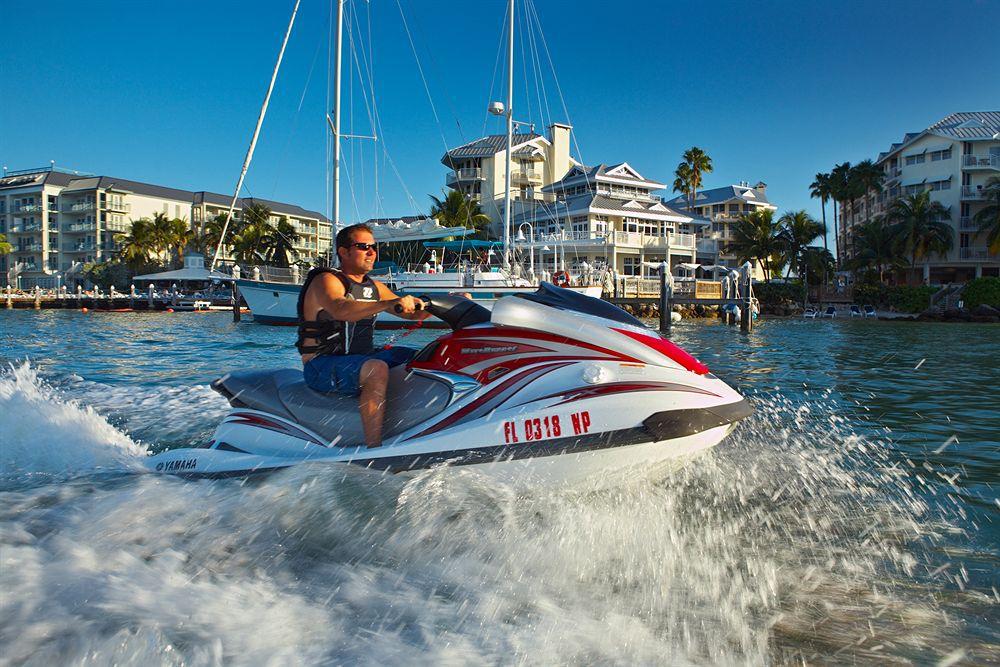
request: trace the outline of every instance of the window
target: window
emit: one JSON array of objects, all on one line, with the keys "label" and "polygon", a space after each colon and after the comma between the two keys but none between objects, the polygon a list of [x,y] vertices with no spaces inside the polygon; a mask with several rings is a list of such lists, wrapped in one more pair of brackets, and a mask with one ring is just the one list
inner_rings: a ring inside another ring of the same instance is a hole
[{"label": "window", "polygon": [[916,155],[906,156],[905,161],[906,165],[920,164],[924,163],[926,158],[925,154],[921,153]]},{"label": "window", "polygon": [[638,257],[632,256],[627,256],[623,258],[623,275],[632,276],[636,276],[641,274],[641,265]]},{"label": "window", "polygon": [[950,148],[945,150],[937,151],[930,153],[931,159],[932,162],[946,160],[951,159],[952,155],[952,151]]}]

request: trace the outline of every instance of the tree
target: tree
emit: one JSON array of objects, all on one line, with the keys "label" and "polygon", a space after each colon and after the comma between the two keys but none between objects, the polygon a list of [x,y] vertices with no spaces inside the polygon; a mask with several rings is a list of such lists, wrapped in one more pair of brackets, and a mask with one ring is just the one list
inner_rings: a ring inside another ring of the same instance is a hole
[{"label": "tree", "polygon": [[837,264],[843,264],[846,259],[847,250],[846,245],[846,215],[845,206],[852,197],[852,189],[854,185],[851,180],[851,162],[845,162],[834,167],[830,174],[830,183],[831,195],[834,205],[834,215],[835,227],[837,223],[837,205],[840,204],[840,223],[836,231]]},{"label": "tree", "polygon": [[[680,164],[686,164],[688,168],[688,177],[689,189],[688,193],[689,201],[689,208],[693,207],[697,198],[697,191],[702,185],[702,178],[703,174],[713,172],[713,167],[712,160],[703,150],[698,147],[694,146],[683,153],[682,157],[684,161]],[[681,169],[679,164],[678,171]]]},{"label": "tree", "polygon": [[869,268],[878,271],[880,283],[884,283],[884,271],[889,268],[905,265],[905,261],[899,257],[897,240],[894,235],[894,230],[881,218],[876,218],[862,226],[855,231],[855,255],[847,267],[853,270]]},{"label": "tree", "polygon": [[267,241],[267,262],[280,267],[289,267],[292,260],[298,258],[299,254],[294,245],[301,238],[291,223],[287,220],[282,219],[273,227],[273,231]]},{"label": "tree", "polygon": [[195,232],[189,228],[186,219],[179,218],[175,218],[170,221],[169,239],[169,247],[176,252],[177,260],[179,265],[183,265],[184,253],[188,245],[192,244],[196,237]]},{"label": "tree", "polygon": [[741,261],[751,260],[759,262],[764,272],[765,282],[770,282],[771,256],[784,253],[785,245],[779,234],[779,228],[773,217],[774,211],[770,209],[759,209],[752,212],[743,214],[732,227],[733,239],[728,245],[726,252],[736,254]]},{"label": "tree", "polygon": [[429,195],[433,203],[429,215],[445,227],[461,226],[475,230],[474,238],[486,239],[487,233],[487,226],[490,221],[490,217],[483,213],[478,203],[467,195],[457,190],[450,190],[442,200],[433,195]]},{"label": "tree", "polygon": [[119,246],[118,254],[121,260],[131,269],[135,271],[140,267],[146,265],[155,251],[155,241],[153,237],[152,222],[147,218],[131,221],[130,233],[124,234],[118,234],[113,238]]},{"label": "tree", "polygon": [[898,250],[910,256],[910,267],[915,268],[917,260],[933,254],[943,254],[949,251],[954,243],[952,227],[942,220],[948,218],[948,211],[941,203],[931,200],[929,191],[925,191],[893,201],[886,215],[886,219],[892,226],[892,232],[898,244]]},{"label": "tree", "polygon": [[831,176],[827,173],[817,173],[813,182],[810,187],[810,196],[813,198],[820,198],[821,202],[823,235],[823,241],[824,249],[828,249],[828,240],[827,238],[828,228],[826,220],[825,207],[828,199],[830,199],[832,193],[831,186]]},{"label": "tree", "polygon": [[0,255],[6,255],[11,253],[13,248],[12,244],[8,243],[4,234],[0,234]]},{"label": "tree", "polygon": [[779,233],[784,244],[789,267],[786,277],[790,276],[792,268],[801,273],[802,252],[808,246],[822,233],[822,227],[804,210],[785,213],[779,220],[781,228]]},{"label": "tree", "polygon": [[680,162],[675,171],[675,179],[673,183],[673,191],[682,194],[687,198],[688,204],[690,207],[692,198],[691,173],[691,167],[685,162]]},{"label": "tree", "polygon": [[[220,241],[227,216],[224,212],[216,216],[212,219],[204,222],[200,234],[196,235],[192,242],[192,247],[206,255],[214,255]],[[237,235],[239,231],[238,225],[234,224],[238,221],[234,219],[230,224],[227,234]]]},{"label": "tree", "polygon": [[851,171],[851,178],[853,182],[853,193],[856,196],[864,196],[865,208],[865,219],[869,219],[869,212],[867,200],[867,192],[872,191],[878,193],[882,191],[882,185],[885,175],[881,168],[868,158],[854,166]]},{"label": "tree", "polygon": [[985,234],[989,252],[993,254],[1000,254],[1000,177],[991,177],[984,188],[987,205],[974,216],[974,221],[978,226],[978,233]]}]

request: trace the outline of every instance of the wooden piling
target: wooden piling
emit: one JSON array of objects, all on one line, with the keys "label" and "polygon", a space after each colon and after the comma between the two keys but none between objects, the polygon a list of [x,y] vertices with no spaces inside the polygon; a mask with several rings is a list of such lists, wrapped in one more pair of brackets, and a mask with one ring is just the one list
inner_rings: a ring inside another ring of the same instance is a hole
[{"label": "wooden piling", "polygon": [[233,321],[237,323],[241,321],[240,302],[241,297],[239,291],[236,281],[233,279],[232,284],[233,317]]},{"label": "wooden piling", "polygon": [[671,332],[671,289],[667,281],[666,270],[661,267],[660,276],[660,289],[659,316],[660,320],[659,327],[660,332],[668,334]]}]

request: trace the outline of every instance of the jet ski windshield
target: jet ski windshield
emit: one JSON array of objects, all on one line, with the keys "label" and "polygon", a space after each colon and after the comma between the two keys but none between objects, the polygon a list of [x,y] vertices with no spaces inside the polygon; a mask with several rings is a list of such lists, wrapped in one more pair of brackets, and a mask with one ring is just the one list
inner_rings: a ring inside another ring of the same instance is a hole
[{"label": "jet ski windshield", "polygon": [[456,331],[463,328],[490,321],[491,313],[487,308],[463,296],[457,295],[443,295],[431,297],[421,297],[428,312],[448,324],[451,329]]},{"label": "jet ski windshield", "polygon": [[647,328],[645,324],[620,308],[608,302],[576,292],[572,290],[558,287],[548,282],[542,282],[537,292],[515,295],[517,297],[557,309],[579,312],[642,328]]}]

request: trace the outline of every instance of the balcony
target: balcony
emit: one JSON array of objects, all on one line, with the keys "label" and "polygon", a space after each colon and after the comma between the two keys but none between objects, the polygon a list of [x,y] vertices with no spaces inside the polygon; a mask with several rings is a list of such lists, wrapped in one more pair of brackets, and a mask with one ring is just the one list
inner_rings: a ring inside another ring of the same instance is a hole
[{"label": "balcony", "polygon": [[15,203],[12,209],[12,213],[15,215],[22,215],[37,214],[43,212],[43,206],[40,204],[21,204]]},{"label": "balcony", "polygon": [[43,229],[41,223],[35,223],[31,224],[12,224],[10,228],[10,233],[34,233],[39,232]]},{"label": "balcony", "polygon": [[80,243],[73,245],[64,245],[63,248],[64,252],[84,252],[93,251],[97,249],[96,243]]},{"label": "balcony", "polygon": [[106,231],[127,233],[131,231],[131,223],[127,222],[117,221],[110,221],[105,223],[105,227]]},{"label": "balcony", "polygon": [[456,183],[480,180],[483,180],[483,177],[481,168],[460,168],[462,169],[452,170],[447,175],[446,182],[449,186]]},{"label": "balcony", "polygon": [[67,233],[88,232],[96,231],[97,227],[96,223],[74,223],[74,224],[63,225],[63,231]]},{"label": "balcony", "polygon": [[986,260],[991,258],[990,254],[987,247],[983,246],[984,247],[964,247],[959,249],[959,257],[963,260]]},{"label": "balcony", "polygon": [[83,202],[63,203],[61,211],[65,213],[80,213],[95,210],[95,201],[81,201]]},{"label": "balcony", "polygon": [[659,249],[668,247],[690,250],[695,249],[695,234],[669,234],[665,236],[656,236],[635,232],[614,231],[609,238],[616,245]]},{"label": "balcony", "polygon": [[986,199],[986,193],[982,185],[973,186],[971,185],[962,185],[961,199],[966,200],[982,201]]},{"label": "balcony", "polygon": [[21,253],[29,253],[42,252],[44,246],[38,242],[34,244],[29,244],[19,245],[14,252]]},{"label": "balcony", "polygon": [[710,238],[701,238],[696,240],[696,250],[698,254],[705,255],[717,255],[720,249],[718,240]]},{"label": "balcony", "polygon": [[972,216],[961,216],[959,220],[959,229],[963,231],[974,231],[978,230],[978,226],[975,222]]},{"label": "balcony", "polygon": [[890,168],[885,171],[884,183],[888,183],[897,179],[901,177],[902,169],[898,168]]},{"label": "balcony", "polygon": [[520,183],[527,182],[541,182],[542,178],[542,172],[534,169],[516,169],[512,171],[512,181]]},{"label": "balcony", "polygon": [[995,170],[1000,171],[1000,155],[994,154],[988,155],[962,155],[962,165],[963,169],[972,170]]},{"label": "balcony", "polygon": [[103,203],[103,208],[108,211],[129,213],[131,209],[131,205],[117,200],[111,200]]}]

